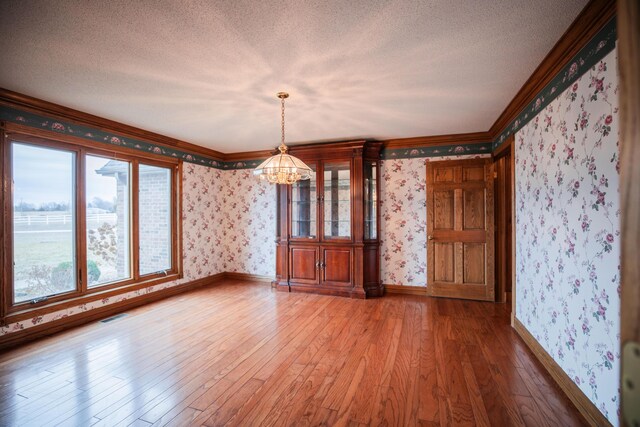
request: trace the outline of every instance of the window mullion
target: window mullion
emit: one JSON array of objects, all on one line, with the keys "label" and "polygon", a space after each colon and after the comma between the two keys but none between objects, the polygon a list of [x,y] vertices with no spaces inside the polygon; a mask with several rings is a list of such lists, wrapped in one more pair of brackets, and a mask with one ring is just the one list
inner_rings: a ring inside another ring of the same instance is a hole
[{"label": "window mullion", "polygon": [[76,254],[77,288],[80,293],[86,293],[88,286],[87,257],[87,245],[86,238],[87,234],[86,209],[86,153],[84,149],[81,149],[75,153],[77,154],[75,181],[76,197],[76,207],[75,211],[76,217]]},{"label": "window mullion", "polygon": [[140,277],[139,252],[139,161],[134,159],[132,162],[130,197],[131,215],[131,240],[131,262],[132,274],[135,281],[138,281]]}]

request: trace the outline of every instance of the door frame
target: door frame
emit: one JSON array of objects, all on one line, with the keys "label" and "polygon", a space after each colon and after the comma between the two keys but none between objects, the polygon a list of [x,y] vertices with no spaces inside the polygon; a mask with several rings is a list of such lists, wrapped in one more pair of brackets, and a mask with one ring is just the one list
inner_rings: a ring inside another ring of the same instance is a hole
[{"label": "door frame", "polygon": [[[515,295],[516,291],[515,280],[515,243],[516,239],[515,230],[515,142],[515,135],[511,134],[506,140],[493,154],[494,170],[497,172],[495,165],[499,159],[505,156],[510,156],[510,165],[509,176],[505,178],[510,181],[510,193],[503,195],[508,199],[511,206],[511,242],[510,251],[506,251],[499,253],[498,237],[498,233],[496,232],[496,279],[498,278],[498,272],[499,266],[498,261],[507,260],[511,268],[511,305],[512,321],[514,316],[516,300]],[[502,283],[496,280],[496,299],[499,302],[507,302],[503,297],[504,291]],[[496,191],[494,194],[496,205],[495,211],[496,231],[499,230],[498,221],[498,202],[500,197],[502,197],[501,192]],[[498,177],[494,174],[496,178],[496,184]]]},{"label": "door frame", "polygon": [[[637,403],[627,401],[633,394],[627,394],[626,376],[634,351],[625,352],[625,347],[632,348],[633,342],[640,343],[640,268],[638,262],[637,244],[640,237],[640,194],[637,189],[637,183],[640,178],[640,169],[636,166],[640,161],[640,98],[640,35],[640,3],[636,0],[617,0],[618,48],[620,118],[620,183],[621,217],[621,332],[620,340],[622,361],[620,378],[621,398],[621,426],[632,425],[624,421],[625,415],[631,416],[630,411],[625,409],[627,404],[632,409]],[[636,366],[640,363],[635,359]]]}]

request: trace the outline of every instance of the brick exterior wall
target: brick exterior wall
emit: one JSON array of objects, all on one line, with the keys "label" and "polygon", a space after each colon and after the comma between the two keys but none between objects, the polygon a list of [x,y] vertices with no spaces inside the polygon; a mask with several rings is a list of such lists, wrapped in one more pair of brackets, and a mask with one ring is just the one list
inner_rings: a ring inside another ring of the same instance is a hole
[{"label": "brick exterior wall", "polygon": [[128,173],[116,173],[117,185],[117,191],[116,210],[117,220],[116,225],[117,233],[116,235],[118,244],[117,247],[117,257],[116,266],[118,277],[128,277],[130,273],[129,262],[130,257],[129,254],[129,219],[128,212],[130,212],[129,201],[129,190]]},{"label": "brick exterior wall", "polygon": [[171,265],[171,229],[170,225],[171,213],[171,172],[167,169],[152,167],[141,165],[139,171],[139,218],[140,274],[147,274],[170,269]]}]

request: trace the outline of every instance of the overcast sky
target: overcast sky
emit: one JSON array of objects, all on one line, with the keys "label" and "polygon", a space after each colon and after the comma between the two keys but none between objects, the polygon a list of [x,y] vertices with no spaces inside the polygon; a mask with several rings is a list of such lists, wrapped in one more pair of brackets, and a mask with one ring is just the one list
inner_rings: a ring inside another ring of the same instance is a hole
[{"label": "overcast sky", "polygon": [[[24,144],[13,144],[13,150],[14,206],[23,202],[38,206],[44,203],[54,202],[59,203],[70,203],[73,196],[73,183],[74,153]],[[94,172],[109,161],[109,159],[87,156],[87,172],[88,198],[90,202],[95,196],[110,201],[116,196],[116,180],[112,177],[104,177]]]}]

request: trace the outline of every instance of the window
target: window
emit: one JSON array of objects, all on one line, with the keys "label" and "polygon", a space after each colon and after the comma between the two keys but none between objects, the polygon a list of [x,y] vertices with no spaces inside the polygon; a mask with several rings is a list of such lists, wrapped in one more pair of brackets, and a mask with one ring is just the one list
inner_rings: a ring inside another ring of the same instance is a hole
[{"label": "window", "polygon": [[140,274],[144,275],[171,269],[171,205],[170,201],[171,187],[171,169],[141,164],[139,168],[139,210],[141,220],[139,224],[140,242],[139,258],[140,262]]},{"label": "window", "polygon": [[66,151],[16,143],[12,145],[13,213],[13,302],[18,303],[29,300],[36,300],[52,295],[69,292],[75,289],[76,269],[75,172],[75,153]]},{"label": "window", "polygon": [[178,188],[180,164],[177,160],[134,154],[53,141],[17,134],[9,134],[6,140],[4,179],[10,188],[5,193],[5,210],[12,217],[5,225],[5,247],[10,252],[5,257],[5,313],[31,311],[52,303],[106,292],[110,290],[138,288],[179,277]]},{"label": "window", "polygon": [[88,286],[93,287],[130,278],[131,274],[130,264],[130,172],[131,166],[130,162],[87,155],[85,175],[86,193],[87,271]]}]

